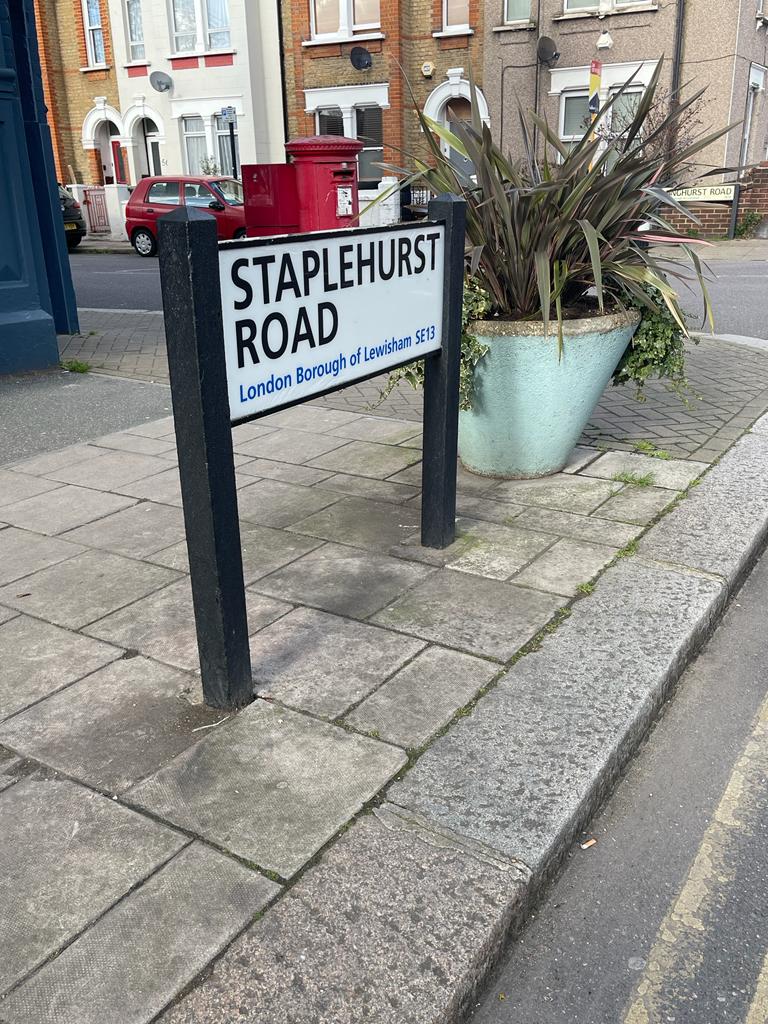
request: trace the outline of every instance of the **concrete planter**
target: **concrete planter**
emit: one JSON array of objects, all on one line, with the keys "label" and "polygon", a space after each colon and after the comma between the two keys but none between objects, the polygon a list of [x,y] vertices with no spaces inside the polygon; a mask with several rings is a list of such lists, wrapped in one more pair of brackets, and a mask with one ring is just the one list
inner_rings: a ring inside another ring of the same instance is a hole
[{"label": "concrete planter", "polygon": [[558,357],[557,324],[551,324],[547,338],[541,322],[479,321],[471,329],[490,350],[475,368],[475,391],[472,410],[459,413],[459,452],[462,463],[468,470],[483,475],[510,478],[534,478],[562,471],[639,322],[639,314],[633,311],[564,322],[563,358]]}]

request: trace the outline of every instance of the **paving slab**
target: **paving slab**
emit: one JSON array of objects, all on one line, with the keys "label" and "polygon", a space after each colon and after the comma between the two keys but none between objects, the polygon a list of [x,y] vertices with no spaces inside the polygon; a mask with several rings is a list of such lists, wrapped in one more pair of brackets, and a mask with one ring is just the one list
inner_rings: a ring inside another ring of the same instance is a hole
[{"label": "paving slab", "polygon": [[[457,494],[476,495],[488,494],[500,483],[497,478],[483,476],[469,472],[461,464],[457,463]],[[417,463],[396,474],[389,479],[393,482],[410,484],[420,487],[422,480],[422,469],[421,464]]]},{"label": "paving slab", "polygon": [[377,501],[361,498],[341,498],[337,493],[320,491],[317,487],[312,489],[334,499],[334,504],[305,518],[294,521],[291,531],[347,545],[381,551],[403,542],[420,526],[420,513],[417,509],[384,501]]},{"label": "paving slab", "polygon": [[105,451],[89,444],[79,444],[38,455],[13,464],[9,468],[22,473],[37,476],[44,476],[48,473],[69,465],[105,454]]},{"label": "paving slab", "polygon": [[506,500],[524,505],[528,504],[587,515],[593,512],[617,491],[621,485],[610,482],[566,474],[556,474],[545,478],[529,480],[514,480],[497,483],[488,496],[495,500]]},{"label": "paving slab", "polygon": [[651,486],[640,487],[635,485],[628,485],[599,508],[599,517],[607,519],[611,519],[643,525],[647,525],[661,513],[675,498],[676,494],[668,489]]},{"label": "paving slab", "polygon": [[0,747],[0,792],[12,785],[21,777],[22,771],[23,759],[12,752]]},{"label": "paving slab", "polygon": [[34,496],[54,489],[61,485],[57,482],[18,472],[14,472],[0,469],[0,507],[12,505]]},{"label": "paving slab", "polygon": [[710,467],[707,463],[676,459],[662,460],[645,455],[626,452],[613,451],[603,454],[581,471],[582,476],[598,477],[611,480],[618,474],[629,473],[642,477],[648,475],[652,477],[651,483],[656,486],[681,491]]},{"label": "paving slab", "polygon": [[174,419],[172,415],[143,424],[128,427],[127,432],[144,436],[155,437],[174,436]]},{"label": "paving slab", "polygon": [[172,438],[157,438],[128,433],[128,431],[109,434],[95,439],[90,443],[98,448],[126,451],[142,455],[167,456],[170,452],[175,456],[176,448]]},{"label": "paving slab", "polygon": [[421,461],[421,453],[417,450],[390,445],[359,441],[351,441],[331,452],[311,460],[311,464],[317,468],[331,470],[335,472],[385,479]]},{"label": "paving slab", "polygon": [[503,501],[495,501],[481,495],[458,494],[456,508],[458,514],[471,519],[482,520],[503,525],[510,525],[514,519],[524,511],[526,507]]},{"label": "paving slab", "polygon": [[11,609],[0,605],[0,624],[1,624],[10,620],[17,616],[19,613],[15,609]]},{"label": "paving slab", "polygon": [[718,465],[641,543],[641,550],[649,557],[705,570],[723,576],[733,584],[745,573],[766,533],[766,509],[768,505],[768,475],[764,472],[768,453],[768,438],[760,432],[745,436],[729,450]]},{"label": "paving slab", "polygon": [[498,665],[465,654],[431,646],[421,653],[350,713],[346,721],[355,728],[406,748],[419,748],[452,718],[456,711],[469,702],[499,671]]},{"label": "paving slab", "polygon": [[454,570],[497,580],[507,580],[544,551],[553,543],[550,535],[487,522],[461,519],[457,523],[457,529],[462,535],[465,550],[447,561],[447,565]]},{"label": "paving slab", "polygon": [[[27,778],[4,790],[0,796],[3,827],[0,831],[0,904],[5,909],[0,918],[0,993],[8,989],[54,953],[188,842],[187,838],[108,799],[66,780],[43,781]],[[0,1018],[5,1017],[5,1004],[0,1001]]]},{"label": "paving slab", "polygon": [[282,428],[270,432],[269,434],[246,442],[237,441],[237,451],[242,454],[264,459],[288,463],[302,464],[333,450],[346,443],[344,439],[325,434],[318,434],[286,428]]},{"label": "paving slab", "polygon": [[132,560],[108,552],[98,551],[87,551],[82,554],[37,572],[15,583],[0,588],[0,601],[6,605],[61,626],[77,629],[143,597],[178,578],[178,574],[162,567]]},{"label": "paving slab", "polygon": [[616,556],[618,548],[567,538],[559,540],[543,554],[538,557],[515,578],[516,583],[567,597],[575,596],[579,585],[588,582]]},{"label": "paving slab", "polygon": [[210,976],[161,1018],[162,1024],[251,1024],[256,1020],[277,1024],[423,1024],[438,1021],[459,1024],[477,993],[486,965],[486,951],[495,947],[521,909],[523,873],[512,865],[483,860],[436,834],[404,826],[387,813],[388,826],[372,815],[356,823],[266,916],[244,933],[214,966]]},{"label": "paving slab", "polygon": [[3,520],[13,525],[42,534],[56,535],[101,518],[134,504],[134,499],[121,495],[108,493],[77,486],[63,485],[53,490],[4,507],[2,511]]},{"label": "paving slab", "polygon": [[327,476],[322,482],[315,485],[322,489],[334,491],[344,494],[377,500],[404,503],[419,494],[419,488],[413,485],[396,483],[389,481],[340,473]]},{"label": "paving slab", "polygon": [[[88,634],[129,649],[134,649],[156,660],[193,672],[199,671],[199,658],[190,580],[185,578],[169,586],[156,591],[124,608],[89,625],[85,630]],[[247,591],[246,602],[249,634],[255,632],[290,611],[292,605]]]},{"label": "paving slab", "polygon": [[[322,544],[321,540],[257,525],[241,519],[240,524],[241,546],[244,580],[247,585],[313,550]],[[187,543],[186,540],[150,555],[149,561],[185,572],[189,571]]]},{"label": "paving slab", "polygon": [[568,474],[578,473],[600,456],[600,449],[584,446],[576,446],[569,456],[566,465],[561,472]]},{"label": "paving slab", "polygon": [[398,445],[415,438],[420,438],[421,432],[419,425],[408,421],[370,416],[361,416],[332,429],[328,432],[342,438],[394,445]]},{"label": "paving slab", "polygon": [[587,516],[544,508],[529,507],[525,509],[515,519],[515,525],[520,527],[617,547],[623,547],[642,532],[642,526],[638,524],[627,524],[602,518],[598,516]]},{"label": "paving slab", "polygon": [[239,467],[238,476],[245,477],[271,479],[304,486],[311,486],[330,477],[332,473],[307,466],[284,462],[273,461],[266,458],[251,458]]},{"label": "paving slab", "polygon": [[233,719],[209,733],[206,738],[128,793],[131,802],[285,878],[290,877],[402,767],[406,756],[395,748],[259,700]]},{"label": "paving slab", "polygon": [[65,951],[0,1003],[0,1013],[9,1024],[104,1024],[109,1021],[124,1024],[146,1024],[176,996],[280,890],[277,885],[211,849],[194,842],[78,938]]},{"label": "paving slab", "polygon": [[110,451],[93,460],[86,460],[49,472],[47,478],[51,480],[92,488],[96,490],[109,491],[164,470],[167,466],[166,462],[154,456],[137,454],[129,451]]},{"label": "paving slab", "polygon": [[111,793],[118,793],[166,763],[206,733],[193,730],[220,722],[227,714],[201,704],[201,695],[190,695],[190,677],[176,670],[141,657],[116,661],[0,725],[0,742],[21,754],[32,757],[81,781]]},{"label": "paving slab", "polygon": [[590,817],[608,786],[638,743],[697,643],[704,637],[723,605],[723,587],[718,581],[629,558],[606,571],[593,595],[576,604],[570,617],[544,642],[542,650],[520,659],[470,714],[431,746],[405,778],[390,789],[389,798],[398,805],[427,816],[438,825],[525,862],[535,873],[544,871]]},{"label": "paving slab", "polygon": [[175,543],[184,537],[184,524],[182,511],[176,507],[143,501],[128,508],[67,533],[63,538],[90,547],[102,548],[120,554],[141,559]]},{"label": "paving slab", "polygon": [[8,583],[79,554],[86,550],[80,545],[71,543],[62,539],[45,536],[12,527],[0,531],[0,584]]},{"label": "paving slab", "polygon": [[118,489],[120,493],[155,502],[181,507],[182,503],[178,467],[170,467],[147,477],[122,485]]},{"label": "paving slab", "polygon": [[109,645],[31,618],[20,615],[0,625],[0,721],[120,657],[123,652]]},{"label": "paving slab", "polygon": [[510,584],[445,569],[435,573],[372,618],[373,622],[461,650],[506,661],[541,629],[555,613],[562,601],[554,596],[525,590]]},{"label": "paving slab", "polygon": [[257,591],[281,599],[320,608],[344,616],[363,619],[388,604],[407,589],[424,579],[430,572],[429,568],[382,555],[342,545],[324,544],[323,546],[258,581],[254,586]]},{"label": "paving slab", "polygon": [[334,719],[366,696],[425,646],[421,641],[369,625],[356,622],[309,608],[300,608],[251,639],[251,658],[255,685],[259,695],[277,700],[286,705]]},{"label": "paving slab", "polygon": [[235,448],[239,444],[267,435],[277,429],[277,425],[271,426],[262,420],[240,424],[232,428],[232,435]]},{"label": "paving slab", "polygon": [[324,432],[357,419],[360,415],[355,412],[346,412],[309,404],[304,404],[272,414],[259,422],[269,427],[283,427],[304,430],[314,433]]},{"label": "paving slab", "polygon": [[305,487],[270,479],[262,479],[255,483],[249,482],[238,491],[238,502],[240,519],[276,528],[287,527],[302,520],[313,513],[330,505],[339,499],[337,494],[322,491],[312,487]]}]

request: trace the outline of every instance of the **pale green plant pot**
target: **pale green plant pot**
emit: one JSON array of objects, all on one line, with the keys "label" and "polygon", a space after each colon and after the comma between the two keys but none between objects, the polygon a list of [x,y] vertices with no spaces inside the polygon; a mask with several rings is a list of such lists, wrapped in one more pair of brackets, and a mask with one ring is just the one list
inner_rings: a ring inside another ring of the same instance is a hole
[{"label": "pale green plant pot", "polygon": [[478,321],[469,328],[489,351],[475,366],[473,409],[459,413],[459,456],[464,467],[477,474],[510,479],[543,477],[563,470],[641,319],[636,310],[563,322],[563,356],[558,355],[557,323],[552,324],[546,337],[542,322],[504,321]]}]

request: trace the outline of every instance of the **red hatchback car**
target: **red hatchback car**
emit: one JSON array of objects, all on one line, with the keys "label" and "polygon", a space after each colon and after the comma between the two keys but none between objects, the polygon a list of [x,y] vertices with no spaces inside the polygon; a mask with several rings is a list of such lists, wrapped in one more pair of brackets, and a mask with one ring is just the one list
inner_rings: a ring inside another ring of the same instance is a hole
[{"label": "red hatchback car", "polygon": [[155,255],[157,247],[157,219],[180,205],[195,206],[213,214],[216,218],[219,239],[224,240],[243,237],[245,233],[245,217],[242,185],[232,177],[194,176],[177,176],[148,177],[141,180],[132,192],[126,207],[126,232],[137,253],[146,257]]}]

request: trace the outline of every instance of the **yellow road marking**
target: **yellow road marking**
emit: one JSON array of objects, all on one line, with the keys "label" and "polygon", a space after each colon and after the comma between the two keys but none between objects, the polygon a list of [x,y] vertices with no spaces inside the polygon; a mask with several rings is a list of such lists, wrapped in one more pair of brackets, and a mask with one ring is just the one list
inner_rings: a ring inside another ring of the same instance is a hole
[{"label": "yellow road marking", "polygon": [[[694,977],[703,959],[703,947],[706,937],[706,922],[712,910],[727,901],[727,889],[734,876],[726,854],[741,833],[750,834],[750,813],[763,789],[768,771],[768,698],[759,711],[754,730],[733,771],[714,816],[704,835],[695,859],[680,893],[661,924],[654,944],[623,1019],[623,1024],[661,1024],[666,1018],[663,1001],[665,995],[674,991],[677,982],[685,983]],[[768,956],[766,956],[745,1024],[766,1024],[768,1020]]]}]

